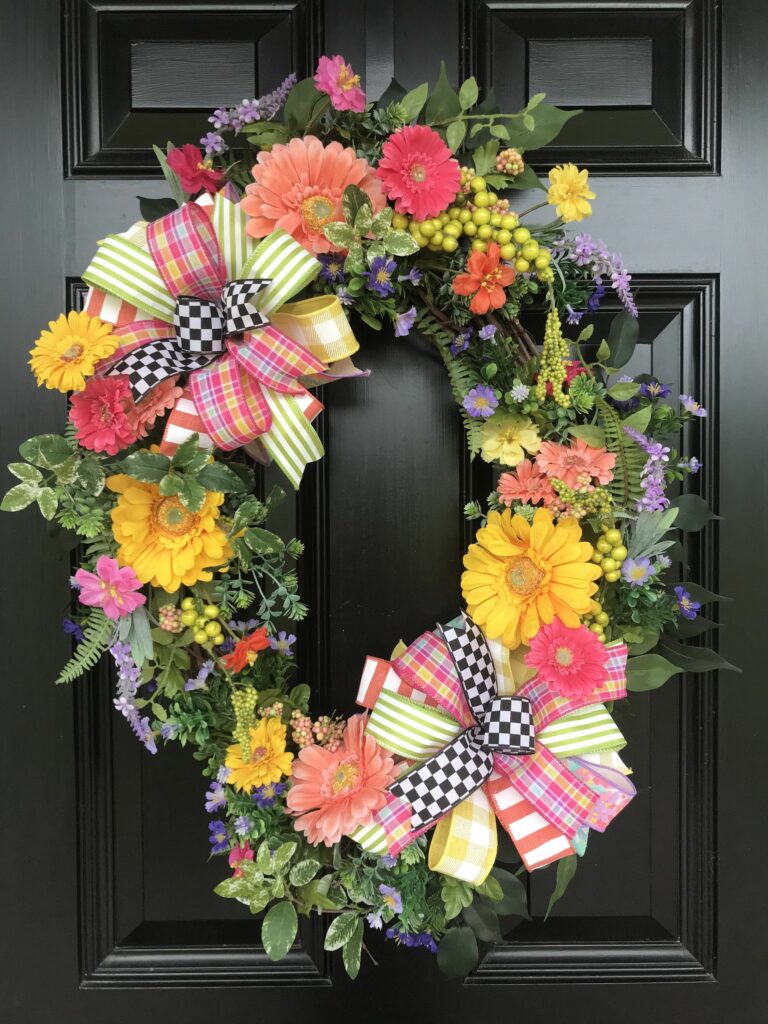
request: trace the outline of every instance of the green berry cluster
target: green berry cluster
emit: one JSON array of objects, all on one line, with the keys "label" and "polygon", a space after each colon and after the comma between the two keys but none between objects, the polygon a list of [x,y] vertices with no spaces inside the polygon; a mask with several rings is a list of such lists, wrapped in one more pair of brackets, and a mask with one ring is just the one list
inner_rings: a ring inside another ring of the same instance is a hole
[{"label": "green berry cluster", "polygon": [[551,382],[554,401],[565,409],[571,404],[569,396],[563,392],[563,383],[566,378],[566,369],[565,362],[569,355],[568,341],[563,336],[559,317],[556,310],[552,309],[548,314],[545,329],[543,347],[536,390],[536,396],[541,403],[546,399],[546,384]]},{"label": "green berry cluster", "polygon": [[250,729],[255,723],[255,712],[258,696],[257,691],[251,686],[240,689],[231,692],[230,698],[236,721],[233,736],[236,742],[240,744],[244,760],[250,758]]},{"label": "green berry cluster", "polygon": [[575,490],[570,488],[563,482],[557,479],[552,479],[552,486],[558,496],[560,508],[559,516],[567,515],[580,519],[586,516],[595,516],[601,518],[609,514],[612,508],[612,499],[610,493],[606,488],[590,486],[590,489]]}]

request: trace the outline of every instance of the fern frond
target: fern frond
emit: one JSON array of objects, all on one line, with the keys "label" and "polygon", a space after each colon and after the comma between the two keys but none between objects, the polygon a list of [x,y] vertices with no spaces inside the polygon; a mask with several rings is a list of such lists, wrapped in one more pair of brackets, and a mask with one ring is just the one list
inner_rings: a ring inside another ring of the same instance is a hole
[{"label": "fern frond", "polygon": [[623,429],[620,417],[614,408],[601,398],[596,398],[596,404],[599,420],[605,434],[607,450],[616,456],[613,472],[613,480],[607,485],[615,504],[620,508],[633,510],[643,493],[640,483],[640,476],[646,461],[646,454]]},{"label": "fern frond", "polygon": [[115,628],[114,623],[106,617],[101,609],[97,608],[91,611],[84,627],[84,638],[78,645],[74,654],[64,667],[56,680],[56,684],[68,683],[92,669],[111,644]]}]

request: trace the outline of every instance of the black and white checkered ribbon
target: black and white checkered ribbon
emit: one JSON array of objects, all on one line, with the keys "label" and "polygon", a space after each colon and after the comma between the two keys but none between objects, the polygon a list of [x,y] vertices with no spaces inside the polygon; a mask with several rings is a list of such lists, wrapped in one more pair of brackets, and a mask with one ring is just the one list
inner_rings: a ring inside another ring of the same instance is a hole
[{"label": "black and white checkered ribbon", "polygon": [[467,729],[453,741],[390,787],[391,791],[408,802],[412,810],[411,824],[415,830],[429,826],[468,797],[488,780],[493,771],[493,753],[529,754],[534,751],[534,726],[530,702],[524,697],[498,696],[495,667],[483,633],[466,614],[463,629],[448,625],[439,627],[453,659],[471,711],[477,724]]},{"label": "black and white checkered ribbon", "polygon": [[227,338],[269,326],[269,320],[249,300],[269,283],[269,279],[232,280],[224,287],[219,304],[208,299],[185,295],[178,296],[173,321],[177,337],[148,343],[136,349],[120,359],[110,368],[110,375],[127,374],[134,398],[137,402],[164,379],[178,373],[186,374],[204,367],[224,352]]}]

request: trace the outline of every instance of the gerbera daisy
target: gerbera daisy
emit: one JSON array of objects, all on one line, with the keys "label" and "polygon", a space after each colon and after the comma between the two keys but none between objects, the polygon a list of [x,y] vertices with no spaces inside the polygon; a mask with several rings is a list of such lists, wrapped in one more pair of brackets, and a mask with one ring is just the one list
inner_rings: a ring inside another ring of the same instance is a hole
[{"label": "gerbera daisy", "polygon": [[249,635],[237,641],[233,651],[224,658],[224,664],[230,671],[239,672],[254,663],[260,651],[264,650],[270,646],[270,641],[265,627],[260,627]]},{"label": "gerbera daisy", "polygon": [[458,295],[472,296],[469,308],[475,314],[482,315],[493,309],[501,308],[507,299],[503,288],[514,281],[516,274],[514,268],[500,263],[500,248],[496,243],[490,242],[487,253],[473,251],[468,258],[466,267],[467,273],[457,275],[452,282],[453,291]]},{"label": "gerbera daisy", "polygon": [[63,392],[84,390],[86,378],[93,374],[96,364],[111,355],[117,347],[117,339],[111,334],[113,326],[83,312],[73,312],[61,314],[56,321],[49,322],[49,330],[43,331],[30,352],[31,358],[29,362],[36,377],[38,385]]},{"label": "gerbera daisy", "polygon": [[225,764],[231,771],[227,782],[238,790],[249,793],[255,788],[278,782],[284,776],[291,776],[294,754],[285,751],[286,737],[286,726],[277,718],[262,718],[256,726],[249,729],[250,743],[250,757],[243,758],[243,749],[240,743],[235,743],[227,748]]},{"label": "gerbera daisy", "polygon": [[83,605],[101,607],[105,615],[113,621],[131,613],[146,602],[145,595],[136,592],[142,585],[132,568],[127,566],[120,568],[116,560],[104,555],[97,560],[95,574],[80,567],[74,575],[75,582],[79,587],[79,600]]},{"label": "gerbera daisy", "polygon": [[130,414],[133,403],[128,378],[121,376],[88,379],[83,391],[72,395],[69,419],[77,429],[76,438],[84,448],[113,455],[136,441],[137,436],[132,424]]},{"label": "gerbera daisy", "polygon": [[555,494],[547,476],[543,474],[536,463],[524,458],[514,472],[501,473],[497,483],[497,491],[500,501],[508,507],[515,501],[525,503],[536,504],[541,501],[548,503],[555,499]]},{"label": "gerbera daisy", "polygon": [[500,638],[504,645],[512,649],[529,642],[537,633],[542,623],[547,624],[556,616],[566,625],[575,628],[580,624],[579,616],[586,614],[591,606],[590,597],[598,588],[594,582],[601,574],[601,568],[590,561],[593,551],[592,545],[581,540],[581,529],[576,519],[568,518],[555,523],[549,510],[541,508],[535,511],[532,525],[521,515],[512,516],[510,510],[489,513],[486,527],[481,528],[464,558],[465,570],[461,583],[469,614],[491,639]]},{"label": "gerbera daisy", "polygon": [[613,480],[613,472],[616,456],[602,447],[591,447],[580,438],[576,438],[567,446],[548,441],[542,444],[536,460],[539,467],[549,478],[559,479],[571,489],[576,489],[589,485],[594,479],[602,486]]},{"label": "gerbera daisy", "polygon": [[359,826],[369,824],[375,811],[385,804],[386,790],[397,774],[394,761],[365,730],[367,715],[357,715],[349,719],[341,745],[334,752],[315,744],[304,747],[299,754],[293,770],[293,784],[286,798],[287,808],[297,816],[295,827],[306,835],[310,843],[331,846]]},{"label": "gerbera daisy", "polygon": [[342,199],[344,188],[353,183],[369,195],[375,213],[385,205],[380,185],[367,161],[357,157],[354,149],[344,147],[335,141],[325,146],[314,136],[293,139],[287,144],[275,145],[270,152],[261,151],[252,170],[255,183],[248,185],[240,205],[249,217],[246,227],[247,233],[258,238],[268,235],[277,227],[284,229],[306,248],[316,253],[330,252],[332,245],[323,233],[324,226],[330,222],[343,220]]},{"label": "gerbera daisy", "polygon": [[118,544],[118,561],[123,565],[130,565],[142,582],[174,592],[183,584],[189,586],[199,581],[211,581],[211,568],[226,563],[232,553],[225,532],[216,524],[225,495],[217,492],[207,492],[202,506],[198,512],[192,513],[182,505],[178,497],[161,495],[157,484],[144,483],[124,474],[108,477],[107,487],[121,496],[111,514],[113,534]]},{"label": "gerbera daisy", "polygon": [[166,378],[158,384],[139,402],[128,411],[128,418],[138,439],[145,438],[156,419],[174,407],[183,394],[183,389],[177,386],[179,374]]},{"label": "gerbera daisy", "polygon": [[318,90],[329,95],[332,106],[337,110],[350,110],[360,113],[365,110],[366,98],[364,91],[360,87],[360,76],[354,73],[352,68],[339,54],[332,57],[321,56],[314,76],[314,80]]},{"label": "gerbera daisy", "polygon": [[588,170],[580,170],[572,162],[552,168],[549,173],[550,186],[547,196],[548,203],[556,207],[556,213],[566,223],[581,220],[593,212],[588,199],[595,199],[595,193],[588,188]]},{"label": "gerbera daisy", "polygon": [[537,676],[553,690],[567,697],[576,698],[587,697],[601,684],[605,676],[604,668],[607,657],[605,646],[584,624],[571,629],[555,617],[550,623],[542,626],[530,642],[530,650],[525,656],[526,665],[537,670]]},{"label": "gerbera daisy", "polygon": [[409,125],[392,134],[383,144],[382,155],[376,173],[383,183],[387,195],[399,213],[411,214],[419,221],[435,216],[448,207],[459,191],[460,183],[460,167],[449,148],[432,128],[424,125]]},{"label": "gerbera daisy", "polygon": [[528,416],[506,413],[498,413],[484,423],[481,456],[485,462],[497,462],[507,466],[516,466],[523,461],[526,452],[533,454],[539,451],[541,440],[533,421]]}]

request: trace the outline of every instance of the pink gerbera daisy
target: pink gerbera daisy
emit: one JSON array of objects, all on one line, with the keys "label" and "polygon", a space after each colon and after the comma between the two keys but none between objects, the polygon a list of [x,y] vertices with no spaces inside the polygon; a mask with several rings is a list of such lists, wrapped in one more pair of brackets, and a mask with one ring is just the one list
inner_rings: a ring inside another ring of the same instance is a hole
[{"label": "pink gerbera daisy", "polygon": [[330,252],[332,245],[322,232],[326,224],[343,220],[342,198],[345,188],[353,183],[370,196],[374,212],[378,212],[386,204],[380,185],[367,161],[357,156],[354,150],[334,141],[325,146],[314,135],[273,146],[270,152],[261,151],[252,170],[255,183],[246,186],[246,194],[240,205],[249,217],[245,231],[257,238],[268,236],[275,228],[281,228],[290,234],[306,248],[315,253]]},{"label": "pink gerbera daisy", "polygon": [[144,398],[128,411],[128,419],[135,432],[137,439],[145,438],[156,419],[174,407],[183,394],[183,389],[177,386],[179,375],[174,375],[163,380],[152,389]]},{"label": "pink gerbera daisy", "polygon": [[77,429],[76,438],[84,448],[113,455],[136,441],[137,436],[129,417],[133,404],[130,387],[125,376],[90,377],[83,391],[72,394],[69,418]]},{"label": "pink gerbera daisy", "polygon": [[286,800],[289,809],[297,818],[294,827],[306,835],[310,843],[331,846],[360,826],[371,823],[373,813],[385,804],[387,787],[397,777],[393,758],[370,736],[365,734],[367,715],[357,715],[348,720],[341,745],[333,752],[315,744],[302,748],[293,764],[293,783]]},{"label": "pink gerbera daisy", "polygon": [[117,560],[106,556],[101,556],[96,563],[96,573],[79,568],[74,576],[75,583],[79,586],[79,599],[82,604],[89,606],[100,607],[108,618],[115,620],[131,613],[138,607],[146,603],[145,595],[136,592],[143,586],[131,567],[119,567]]},{"label": "pink gerbera daisy", "polygon": [[568,447],[552,442],[544,442],[537,456],[537,464],[549,478],[556,478],[572,489],[578,489],[590,485],[594,480],[601,485],[609,483],[613,478],[613,469],[616,456],[602,447],[591,447],[580,438],[575,438]]},{"label": "pink gerbera daisy", "polygon": [[387,194],[398,212],[411,214],[419,221],[435,216],[451,204],[460,187],[460,168],[450,149],[433,129],[423,125],[405,126],[387,139],[382,148],[382,156],[376,173],[383,183]]},{"label": "pink gerbera daisy", "polygon": [[549,624],[542,626],[530,643],[530,650],[525,656],[525,663],[536,670],[537,676],[553,690],[567,697],[576,698],[586,697],[593,693],[605,678],[606,648],[596,635],[583,625],[573,628],[566,627],[556,616]]},{"label": "pink gerbera daisy", "polygon": [[354,73],[352,68],[339,54],[332,57],[321,56],[314,77],[315,84],[318,90],[329,95],[332,106],[337,110],[351,110],[359,113],[364,111],[366,103],[366,97],[364,92],[360,87],[360,76]]},{"label": "pink gerbera daisy", "polygon": [[499,499],[505,506],[510,507],[514,501],[533,504],[543,501],[547,504],[556,497],[547,476],[543,474],[536,463],[529,460],[525,460],[518,465],[515,471],[502,473],[498,479],[497,488]]}]

